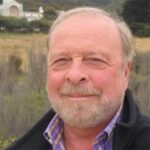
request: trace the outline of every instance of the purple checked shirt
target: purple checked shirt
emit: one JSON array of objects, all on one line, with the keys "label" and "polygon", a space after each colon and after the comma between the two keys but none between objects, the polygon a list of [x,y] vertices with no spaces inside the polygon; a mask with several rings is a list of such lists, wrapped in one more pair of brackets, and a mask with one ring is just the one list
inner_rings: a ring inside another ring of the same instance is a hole
[{"label": "purple checked shirt", "polygon": [[[44,133],[44,135],[45,139],[49,141],[50,144],[52,144],[53,150],[65,150],[62,134],[63,132],[63,123],[64,125],[62,118],[61,120],[57,114],[56,114],[50,122]],[[114,127],[116,123],[117,122],[119,121],[121,113],[122,107],[121,105],[119,109],[113,118],[107,126],[97,135],[93,144],[93,150],[112,150],[112,136],[113,132],[112,132]]]}]

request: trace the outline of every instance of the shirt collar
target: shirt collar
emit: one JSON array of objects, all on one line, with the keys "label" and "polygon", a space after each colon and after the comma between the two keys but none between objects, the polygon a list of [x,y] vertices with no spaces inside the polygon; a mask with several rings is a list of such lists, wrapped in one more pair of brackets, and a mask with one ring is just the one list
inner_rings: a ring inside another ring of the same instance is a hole
[{"label": "shirt collar", "polygon": [[45,139],[49,141],[52,145],[57,145],[57,144],[62,138],[63,126],[63,122],[61,118],[60,120],[60,118],[56,113],[55,115],[51,121],[50,122],[43,135],[44,135]]},{"label": "shirt collar", "polygon": [[97,135],[96,140],[97,140],[102,137],[103,137],[103,140],[105,136],[105,139],[108,139],[112,133],[114,126],[115,128],[116,123],[120,122],[122,108],[122,104],[121,104],[118,110],[115,114],[114,116],[107,126]]},{"label": "shirt collar", "polygon": [[[55,116],[53,118],[50,122],[43,135],[44,135],[45,139],[54,146],[56,147],[59,146],[63,148],[61,149],[64,149],[63,138],[62,139],[63,133],[63,126],[64,124],[62,119],[60,119],[60,118],[56,113]],[[109,138],[112,133],[114,127],[116,123],[120,121],[121,114],[122,108],[122,104],[112,119],[109,123],[97,136],[95,140],[95,142],[98,142],[100,140],[105,140],[105,141]]]}]

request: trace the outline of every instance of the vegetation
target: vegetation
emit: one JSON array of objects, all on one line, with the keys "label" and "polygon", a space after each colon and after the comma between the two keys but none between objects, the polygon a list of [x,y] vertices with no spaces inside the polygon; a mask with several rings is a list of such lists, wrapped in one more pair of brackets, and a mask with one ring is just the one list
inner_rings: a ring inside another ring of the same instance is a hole
[{"label": "vegetation", "polygon": [[21,135],[33,125],[44,113],[48,111],[49,107],[47,96],[45,88],[46,72],[46,55],[41,51],[37,53],[36,52],[34,48],[29,50],[28,51],[28,56],[27,54],[28,63],[28,67],[26,70],[22,70],[21,67],[22,63],[22,59],[14,54],[10,54],[7,62],[3,63],[0,64],[0,102],[1,100],[0,107],[0,114],[1,118],[0,125],[0,149],[3,149],[17,137]]},{"label": "vegetation", "polygon": [[142,38],[135,38],[135,41],[136,51],[140,53],[142,52],[146,52],[150,51],[150,37],[148,38],[144,38],[146,37]]},{"label": "vegetation", "polygon": [[118,0],[35,0],[37,1],[33,0],[16,0],[19,2],[24,4],[24,9],[27,10],[35,10],[37,11],[39,6],[41,6],[46,10],[45,8],[49,7],[53,8],[57,10],[66,10],[74,7],[83,6],[87,6],[104,7],[102,8],[108,9],[112,11],[114,11],[120,14],[120,13],[122,10],[123,5],[126,0],[120,0],[122,1]]},{"label": "vegetation", "polygon": [[[45,88],[46,74],[46,40],[47,36],[43,34],[28,34],[31,32],[47,32],[52,22],[56,17],[56,10],[65,10],[77,6],[91,6],[102,7],[109,10],[114,11],[123,16],[126,21],[130,26],[134,34],[140,36],[150,36],[149,12],[150,4],[149,0],[121,0],[123,1],[117,0],[62,0],[18,0],[19,2],[23,2],[25,10],[30,10],[37,11],[39,6],[43,6],[45,11],[43,19],[29,22],[25,19],[19,19],[11,17],[4,17],[0,16],[0,65],[0,114],[1,118],[0,125],[0,149],[4,149],[10,143],[29,129],[49,108],[48,100]],[[136,45],[137,53],[130,81],[130,88],[133,93],[137,103],[144,114],[150,115],[150,103],[149,99],[150,95],[149,93],[150,89],[150,79],[149,77],[150,71],[149,67],[150,63],[150,38],[136,38]],[[13,34],[9,34],[9,32],[16,32]],[[18,32],[23,34],[17,34]]]},{"label": "vegetation", "polygon": [[[28,35],[26,34],[22,35],[18,34],[11,35],[13,34],[0,34],[0,57],[4,59],[4,60],[0,62],[0,114],[1,118],[0,125],[0,149],[3,149],[10,143],[29,129],[44,113],[48,111],[50,106],[48,100],[45,88],[46,74],[46,41],[47,35],[41,34],[32,34]],[[135,65],[134,65],[130,83],[130,87],[133,93],[137,103],[140,107],[143,112],[144,113],[150,116],[150,104],[149,99],[150,81],[149,77],[150,71],[149,67],[150,63],[150,51],[149,38],[137,38],[136,41],[137,48],[139,49],[137,54],[135,58]]]},{"label": "vegetation", "polygon": [[41,31],[43,32],[47,32],[52,22],[52,18],[51,20],[46,19],[46,17],[45,17],[40,20],[36,20],[29,22],[24,18],[20,19],[13,17],[6,17],[0,16],[0,32],[15,32],[24,33],[37,32]]},{"label": "vegetation", "polygon": [[150,10],[149,12],[150,8],[150,1],[148,0],[127,0],[124,5],[124,6],[123,10],[121,14],[124,18],[128,24],[135,35],[140,36],[148,36],[146,37],[150,36]]},{"label": "vegetation", "polygon": [[16,0],[24,4],[24,9],[27,10],[37,10],[38,7],[41,6],[45,7],[50,6],[60,10],[62,9],[64,10],[74,7],[86,5],[87,6],[105,6],[111,3],[111,1],[109,0],[54,0],[56,1],[52,0],[35,0],[37,1],[33,0]]},{"label": "vegetation", "polygon": [[46,18],[48,20],[54,20],[57,16],[56,10],[52,7],[48,6],[46,8],[45,6],[44,13],[44,18]]},{"label": "vegetation", "polygon": [[[43,32],[47,32],[53,21],[57,16],[57,10],[65,10],[73,7],[80,6],[88,6],[105,7],[108,9],[115,10],[119,9],[125,0],[121,0],[123,1],[120,3],[118,3],[118,0],[112,0],[111,2],[108,0],[66,0],[68,1],[62,0],[55,0],[57,1],[49,0],[50,1],[44,0],[45,1],[39,0],[35,0],[37,1],[31,0],[18,0],[18,2],[20,2],[24,4],[24,10],[28,10],[37,11],[39,6],[43,6],[44,8],[44,17],[40,20],[33,21],[29,22],[25,19],[24,18],[20,19],[13,17],[4,17],[0,16],[0,32],[17,32],[22,33],[39,32],[39,31]],[[117,6],[116,4],[117,1]]]},{"label": "vegetation", "polygon": [[3,150],[5,148],[16,139],[15,137],[11,137],[7,138],[0,137],[0,149]]},{"label": "vegetation", "polygon": [[37,32],[41,31],[43,32],[47,32],[51,24],[56,17],[57,15],[57,10],[65,10],[79,6],[91,6],[100,7],[107,10],[112,11],[117,13],[124,18],[124,19],[128,24],[135,35],[141,37],[149,37],[150,35],[150,22],[149,24],[150,16],[149,10],[150,8],[150,1],[148,0],[96,0],[46,0],[18,0],[18,2],[20,2],[24,4],[24,10],[29,11],[27,10],[38,11],[39,6],[43,6],[44,10],[44,18],[40,20],[36,21],[28,22],[24,19],[20,19],[9,17],[0,17],[0,32],[6,31],[10,32],[28,32],[26,33],[33,32]]},{"label": "vegetation", "polygon": [[131,89],[135,99],[136,99],[136,102],[140,108],[143,113],[149,116],[150,116],[150,93],[149,95],[150,87],[150,79],[149,77],[150,71],[149,67],[150,63],[150,48],[149,51],[141,53],[137,52],[136,56],[134,60],[133,70],[131,75],[130,82],[130,89]]},{"label": "vegetation", "polygon": [[129,23],[132,22],[145,23],[149,23],[150,19],[149,11],[150,7],[150,1],[148,0],[127,0],[124,5],[124,12],[123,10],[122,14],[127,22]]},{"label": "vegetation", "polygon": [[103,7],[105,9],[110,11],[115,12],[119,15],[121,15],[121,13],[123,9],[124,3],[125,5],[126,0],[111,0],[111,2],[107,5]]}]

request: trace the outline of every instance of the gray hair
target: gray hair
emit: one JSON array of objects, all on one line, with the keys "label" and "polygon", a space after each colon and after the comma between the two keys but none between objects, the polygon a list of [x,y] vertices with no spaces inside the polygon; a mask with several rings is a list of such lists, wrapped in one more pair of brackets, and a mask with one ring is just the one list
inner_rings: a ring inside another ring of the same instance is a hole
[{"label": "gray hair", "polygon": [[54,22],[51,27],[49,31],[48,39],[48,43],[50,41],[52,34],[54,30],[57,26],[58,25],[66,19],[70,17],[71,16],[78,14],[82,14],[85,13],[91,15],[101,15],[106,16],[113,20],[115,23],[120,35],[122,43],[122,47],[124,51],[125,59],[126,62],[131,61],[132,61],[134,54],[134,46],[133,37],[131,32],[128,26],[119,16],[115,14],[116,15],[107,12],[101,9],[92,7],[79,7],[66,11],[67,12],[62,12]]}]

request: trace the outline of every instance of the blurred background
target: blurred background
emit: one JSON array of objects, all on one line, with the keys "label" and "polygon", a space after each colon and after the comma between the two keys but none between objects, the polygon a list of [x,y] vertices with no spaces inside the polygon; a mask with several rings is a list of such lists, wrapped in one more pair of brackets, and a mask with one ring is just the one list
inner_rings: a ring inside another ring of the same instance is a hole
[{"label": "blurred background", "polygon": [[95,6],[116,13],[126,21],[130,27],[135,37],[135,45],[136,55],[134,59],[134,63],[129,86],[133,93],[137,103],[143,113],[150,116],[150,43],[150,0],[54,0],[0,0],[0,150],[5,148],[11,142],[31,128],[37,121],[44,114],[50,109],[45,88],[46,76],[47,33],[53,21],[61,12],[77,6]]}]

